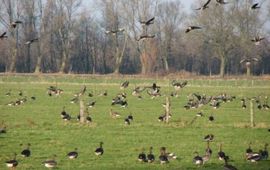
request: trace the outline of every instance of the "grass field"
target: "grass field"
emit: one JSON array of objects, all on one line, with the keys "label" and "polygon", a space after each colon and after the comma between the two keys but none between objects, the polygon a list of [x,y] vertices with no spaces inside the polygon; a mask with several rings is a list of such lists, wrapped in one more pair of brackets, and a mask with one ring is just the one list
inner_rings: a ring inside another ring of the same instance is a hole
[{"label": "grass field", "polygon": [[[149,86],[154,82],[161,86],[161,93],[165,95],[174,90],[169,84],[170,80],[163,78],[155,79],[124,77],[115,78],[105,77],[75,76],[71,75],[61,76],[9,76],[1,75],[0,80],[0,122],[4,121],[7,126],[7,134],[0,134],[0,169],[6,169],[5,161],[12,158],[14,152],[19,154],[24,149],[20,144],[31,143],[31,158],[16,157],[19,162],[17,169],[46,169],[41,163],[56,153],[57,169],[69,170],[86,169],[102,169],[106,170],[117,169],[212,169],[223,169],[224,163],[217,159],[218,146],[222,142],[224,152],[232,159],[229,163],[241,170],[270,170],[270,161],[261,161],[257,163],[247,162],[244,158],[245,151],[251,141],[254,152],[263,149],[265,143],[270,143],[270,111],[254,109],[255,117],[255,127],[250,129],[249,104],[246,110],[241,108],[240,99],[244,97],[270,96],[270,80],[257,80],[234,79],[224,80],[204,79],[188,80],[189,84],[181,91],[179,98],[171,98],[172,117],[168,124],[158,122],[157,117],[165,112],[161,104],[165,102],[165,96],[152,99],[144,92],[142,101],[130,94],[136,85],[145,85]],[[183,106],[187,103],[187,95],[194,92],[208,95],[217,95],[225,92],[230,95],[235,95],[237,99],[229,103],[222,103],[220,108],[216,110],[208,105],[197,109],[185,110]],[[84,84],[87,88],[87,92],[94,92],[94,97],[83,96],[85,102],[96,100],[96,107],[89,109],[93,121],[92,125],[82,125],[75,120],[79,112],[79,105],[70,103],[74,93],[79,92]],[[147,154],[149,146],[153,146],[155,155],[158,160],[160,146],[165,146],[169,152],[173,152],[179,157],[175,160],[171,160],[169,164],[162,165],[157,161],[151,164],[138,162],[137,158],[142,148],[146,148]],[[214,141],[209,145],[213,151],[211,159],[204,166],[198,167],[192,163],[194,150],[203,155],[206,147],[203,137],[211,133],[215,135]],[[129,79],[130,85],[126,90],[128,103],[128,107],[111,106],[111,100],[120,92],[119,83]],[[23,91],[23,95],[28,96],[28,101],[20,106],[6,106],[7,103],[18,98],[19,89]],[[46,95],[47,89],[51,85],[56,85],[65,91],[58,97]],[[67,112],[71,114],[72,118],[71,122],[64,122],[60,115],[64,105]],[[79,157],[75,160],[68,160],[66,154],[74,149],[78,147]],[[93,152],[98,147],[100,141],[104,141],[104,155],[97,157]],[[112,119],[109,114],[110,108],[121,113],[121,119]],[[128,126],[124,124],[124,118],[131,113],[134,117],[134,121]],[[205,117],[200,117],[192,125],[188,124],[200,110],[204,113]],[[210,113],[215,117],[215,121],[211,123],[207,120]],[[106,89],[109,96],[96,96]],[[7,91],[11,89],[11,96],[4,96]],[[31,100],[30,96],[35,96],[37,100]]]}]

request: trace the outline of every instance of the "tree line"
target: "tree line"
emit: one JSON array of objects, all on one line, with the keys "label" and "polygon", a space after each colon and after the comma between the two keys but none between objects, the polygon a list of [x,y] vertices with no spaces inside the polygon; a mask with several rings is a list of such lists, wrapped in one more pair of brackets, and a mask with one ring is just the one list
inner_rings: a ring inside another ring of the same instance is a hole
[{"label": "tree line", "polygon": [[[270,73],[270,48],[269,44],[270,2],[265,0],[260,3],[255,9],[250,8],[256,3],[249,0],[235,0],[227,4],[219,4],[212,0],[205,9],[186,12],[183,5],[183,1],[175,0],[99,0],[91,3],[91,7],[85,7],[81,0],[0,0],[0,72],[45,73],[73,73],[96,74],[118,73],[125,74],[142,74],[188,72],[198,75],[240,75],[251,69],[251,73],[258,75]],[[205,0],[194,0],[191,8],[196,9],[206,4]],[[189,26],[196,26],[200,28],[186,33]]]}]

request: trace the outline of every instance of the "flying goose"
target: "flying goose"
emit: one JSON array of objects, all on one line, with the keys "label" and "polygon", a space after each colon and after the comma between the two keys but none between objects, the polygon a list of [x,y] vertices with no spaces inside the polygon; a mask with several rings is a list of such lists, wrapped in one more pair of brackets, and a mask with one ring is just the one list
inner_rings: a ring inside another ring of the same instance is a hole
[{"label": "flying goose", "polygon": [[196,9],[194,10],[206,10],[204,9],[210,8],[208,6],[211,1],[212,0],[208,0],[203,6]]},{"label": "flying goose", "polygon": [[135,40],[139,41],[142,40],[151,39],[155,37],[155,35],[140,35],[140,37]]},{"label": "flying goose", "polygon": [[260,42],[266,38],[263,37],[257,36],[252,39],[251,38],[252,43],[253,41],[255,45],[260,45]]},{"label": "flying goose", "polygon": [[18,20],[11,22],[11,27],[13,28],[17,28],[15,27],[19,24],[22,24],[23,22],[19,20]]},{"label": "flying goose", "polygon": [[0,40],[1,40],[8,37],[6,34],[6,32],[2,33],[0,36]]},{"label": "flying goose", "polygon": [[7,167],[11,168],[15,168],[18,164],[18,161],[16,159],[17,154],[15,153],[14,152],[14,156],[12,160],[9,160],[5,162]]},{"label": "flying goose", "polygon": [[219,4],[224,5],[229,3],[224,1],[226,0],[216,0],[217,4]]},{"label": "flying goose", "polygon": [[40,39],[37,38],[33,38],[35,39],[31,39],[25,42],[25,45],[29,45],[33,43],[34,42],[36,42]]},{"label": "flying goose", "polygon": [[118,28],[120,29],[112,30],[106,30],[105,33],[108,34],[116,35],[118,33],[123,32],[126,30],[123,28]]},{"label": "flying goose", "polygon": [[190,31],[198,29],[202,29],[202,27],[196,26],[189,26],[185,31],[185,33],[189,33]]},{"label": "flying goose", "polygon": [[145,25],[148,26],[152,24],[154,24],[155,17],[151,18],[149,20],[145,21],[143,21],[139,20],[141,21],[139,21],[141,25]]},{"label": "flying goose", "polygon": [[103,142],[100,142],[100,147],[99,147],[95,150],[95,154],[98,156],[99,156],[103,155],[104,151],[103,146],[102,148]]},{"label": "flying goose", "polygon": [[252,5],[251,8],[252,10],[259,9],[260,8],[259,3],[256,3]]}]

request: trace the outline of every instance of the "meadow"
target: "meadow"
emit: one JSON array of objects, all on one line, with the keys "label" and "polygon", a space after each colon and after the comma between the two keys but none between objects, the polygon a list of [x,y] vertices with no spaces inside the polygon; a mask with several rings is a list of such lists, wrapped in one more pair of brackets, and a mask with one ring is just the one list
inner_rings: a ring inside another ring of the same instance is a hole
[{"label": "meadow", "polygon": [[[158,121],[158,116],[164,113],[162,105],[165,101],[165,95],[169,96],[170,92],[175,90],[170,83],[172,78],[145,78],[126,76],[119,77],[101,76],[57,75],[40,75],[36,76],[30,75],[0,75],[0,122],[4,122],[7,126],[7,133],[0,135],[0,169],[7,169],[5,162],[13,157],[14,151],[18,154],[17,159],[20,163],[16,169],[47,169],[41,163],[56,153],[57,169],[72,170],[102,169],[106,170],[117,169],[154,169],[191,169],[205,169],[210,170],[223,169],[224,162],[217,159],[217,155],[219,144],[223,143],[223,151],[231,158],[229,163],[241,170],[270,170],[270,161],[266,160],[253,163],[246,161],[244,156],[250,142],[253,150],[258,151],[264,148],[265,143],[270,143],[270,110],[259,110],[254,103],[254,113],[255,127],[250,128],[249,102],[247,102],[247,109],[242,109],[240,99],[261,96],[270,96],[270,80],[257,79],[187,79],[188,85],[181,90],[178,98],[170,97],[171,103],[172,117],[168,124]],[[187,102],[187,96],[193,93],[205,94],[209,96],[224,93],[237,97],[234,101],[221,104],[221,108],[215,109],[207,105],[194,109],[187,110],[183,107]],[[83,99],[85,103],[96,100],[96,105],[88,110],[93,120],[92,124],[81,124],[75,119],[79,112],[79,104],[69,103],[75,93],[79,92],[83,85],[88,88]],[[151,86],[154,81],[161,87],[162,96],[152,99],[144,92],[141,100],[131,95],[134,86]],[[193,164],[192,160],[196,151],[203,155],[207,144],[203,139],[206,134],[214,134],[214,140],[209,144],[213,152],[210,160],[200,167]],[[157,161],[151,164],[138,162],[138,155],[144,147],[147,154],[149,146],[153,146]],[[168,151],[176,154],[178,158],[167,164],[161,165],[158,160],[159,150],[164,145]],[[111,100],[120,92],[127,93],[128,107],[111,106]],[[27,96],[27,102],[19,106],[6,106],[9,102],[18,99],[20,89],[23,93],[23,96]],[[52,85],[61,88],[64,92],[59,96],[49,96],[46,89]],[[20,153],[27,143],[31,143],[31,156],[27,158],[20,157]],[[98,158],[94,153],[100,141],[104,142],[104,154]],[[65,122],[60,115],[63,105],[72,118],[70,122]],[[74,149],[78,147],[79,157],[74,160],[69,160],[66,154]],[[109,114],[110,108],[121,113],[121,117],[113,120]],[[129,126],[124,124],[124,118],[132,112],[134,119]],[[120,91],[120,83],[126,80],[130,81],[129,88]],[[190,124],[197,112],[204,112],[204,117],[198,117],[194,123]],[[109,92],[107,96],[97,96],[105,90]],[[215,118],[214,122],[209,122],[208,118],[212,114]],[[86,96],[89,92],[94,93],[93,97]],[[31,100],[30,96],[35,96],[37,100]],[[11,96],[5,95],[10,90]]]}]

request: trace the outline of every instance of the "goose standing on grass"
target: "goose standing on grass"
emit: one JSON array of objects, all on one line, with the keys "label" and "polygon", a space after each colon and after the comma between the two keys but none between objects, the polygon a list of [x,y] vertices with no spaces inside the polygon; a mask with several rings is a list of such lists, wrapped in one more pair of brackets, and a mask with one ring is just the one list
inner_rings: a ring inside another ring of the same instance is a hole
[{"label": "goose standing on grass", "polygon": [[96,102],[97,101],[91,101],[93,102],[89,101],[90,102],[86,105],[90,108],[93,108],[95,106]]},{"label": "goose standing on grass", "polygon": [[129,83],[129,81],[124,81],[122,84],[121,82],[120,89],[124,89],[128,87]]},{"label": "goose standing on grass", "polygon": [[16,159],[17,154],[15,153],[14,152],[14,156],[12,160],[9,160],[5,162],[7,167],[11,168],[15,168],[18,164],[18,161]]},{"label": "goose standing on grass", "polygon": [[249,146],[246,150],[246,158],[249,154],[253,153],[253,150],[251,148],[251,143],[250,141]]},{"label": "goose standing on grass", "polygon": [[21,155],[24,157],[29,157],[31,154],[30,148],[31,144],[29,143],[28,143],[26,148],[21,152]]},{"label": "goose standing on grass", "polygon": [[151,163],[155,161],[155,157],[153,153],[153,147],[151,146],[149,150],[149,154],[147,156],[148,163]]},{"label": "goose standing on grass", "polygon": [[208,118],[209,121],[212,122],[215,120],[214,116],[211,114]]},{"label": "goose standing on grass", "polygon": [[52,159],[49,159],[43,162],[44,166],[48,168],[55,168],[57,166],[57,162],[55,161],[56,155],[55,156],[54,154]]},{"label": "goose standing on grass", "polygon": [[212,151],[210,147],[210,141],[207,141],[207,147],[205,151],[206,154],[210,156],[212,155]]},{"label": "goose standing on grass", "polygon": [[159,161],[160,159],[160,164],[162,164],[169,163],[169,162],[166,152],[166,148],[165,147],[161,147],[160,152]]},{"label": "goose standing on grass", "polygon": [[246,103],[245,99],[241,99],[242,107],[242,109],[246,109],[247,105],[246,107]]},{"label": "goose standing on grass", "polygon": [[213,141],[214,137],[214,135],[213,134],[209,134],[205,136],[204,139],[206,142],[211,141]]},{"label": "goose standing on grass", "polygon": [[113,119],[114,118],[120,117],[120,114],[118,112],[114,111],[111,109],[110,110],[110,115]]},{"label": "goose standing on grass", "polygon": [[[224,161],[226,157],[226,155],[222,150],[222,145],[221,143],[219,147],[218,158],[219,160]],[[227,157],[227,159],[228,159],[228,158]]]},{"label": "goose standing on grass", "polygon": [[126,118],[125,117],[124,121],[126,125],[130,125],[130,119]]},{"label": "goose standing on grass", "polygon": [[67,114],[66,110],[65,112],[65,107],[64,105],[62,112],[61,113],[61,117],[64,118]]},{"label": "goose standing on grass", "polygon": [[268,104],[268,96],[265,96],[264,105],[263,103],[263,108],[267,110],[270,108]]},{"label": "goose standing on grass", "polygon": [[99,156],[103,155],[104,151],[103,146],[102,148],[103,142],[100,142],[100,146],[95,150],[95,154],[98,156]]},{"label": "goose standing on grass", "polygon": [[264,149],[265,150],[261,151],[261,154],[262,160],[267,160],[269,155],[268,153],[268,149],[267,151],[268,144],[266,143],[264,147]]},{"label": "goose standing on grass", "polygon": [[68,158],[71,159],[76,159],[78,157],[78,153],[77,150],[79,149],[75,148],[74,151],[69,152],[67,155]]},{"label": "goose standing on grass", "polygon": [[134,118],[133,117],[132,113],[130,113],[127,118],[131,121],[133,121]]},{"label": "goose standing on grass", "polygon": [[193,163],[196,165],[202,165],[203,163],[203,158],[200,156],[199,156],[198,152],[194,152],[195,156],[193,159]]},{"label": "goose standing on grass", "polygon": [[141,162],[146,162],[147,160],[145,152],[145,150],[146,149],[142,148],[142,152],[138,155],[138,161]]}]

